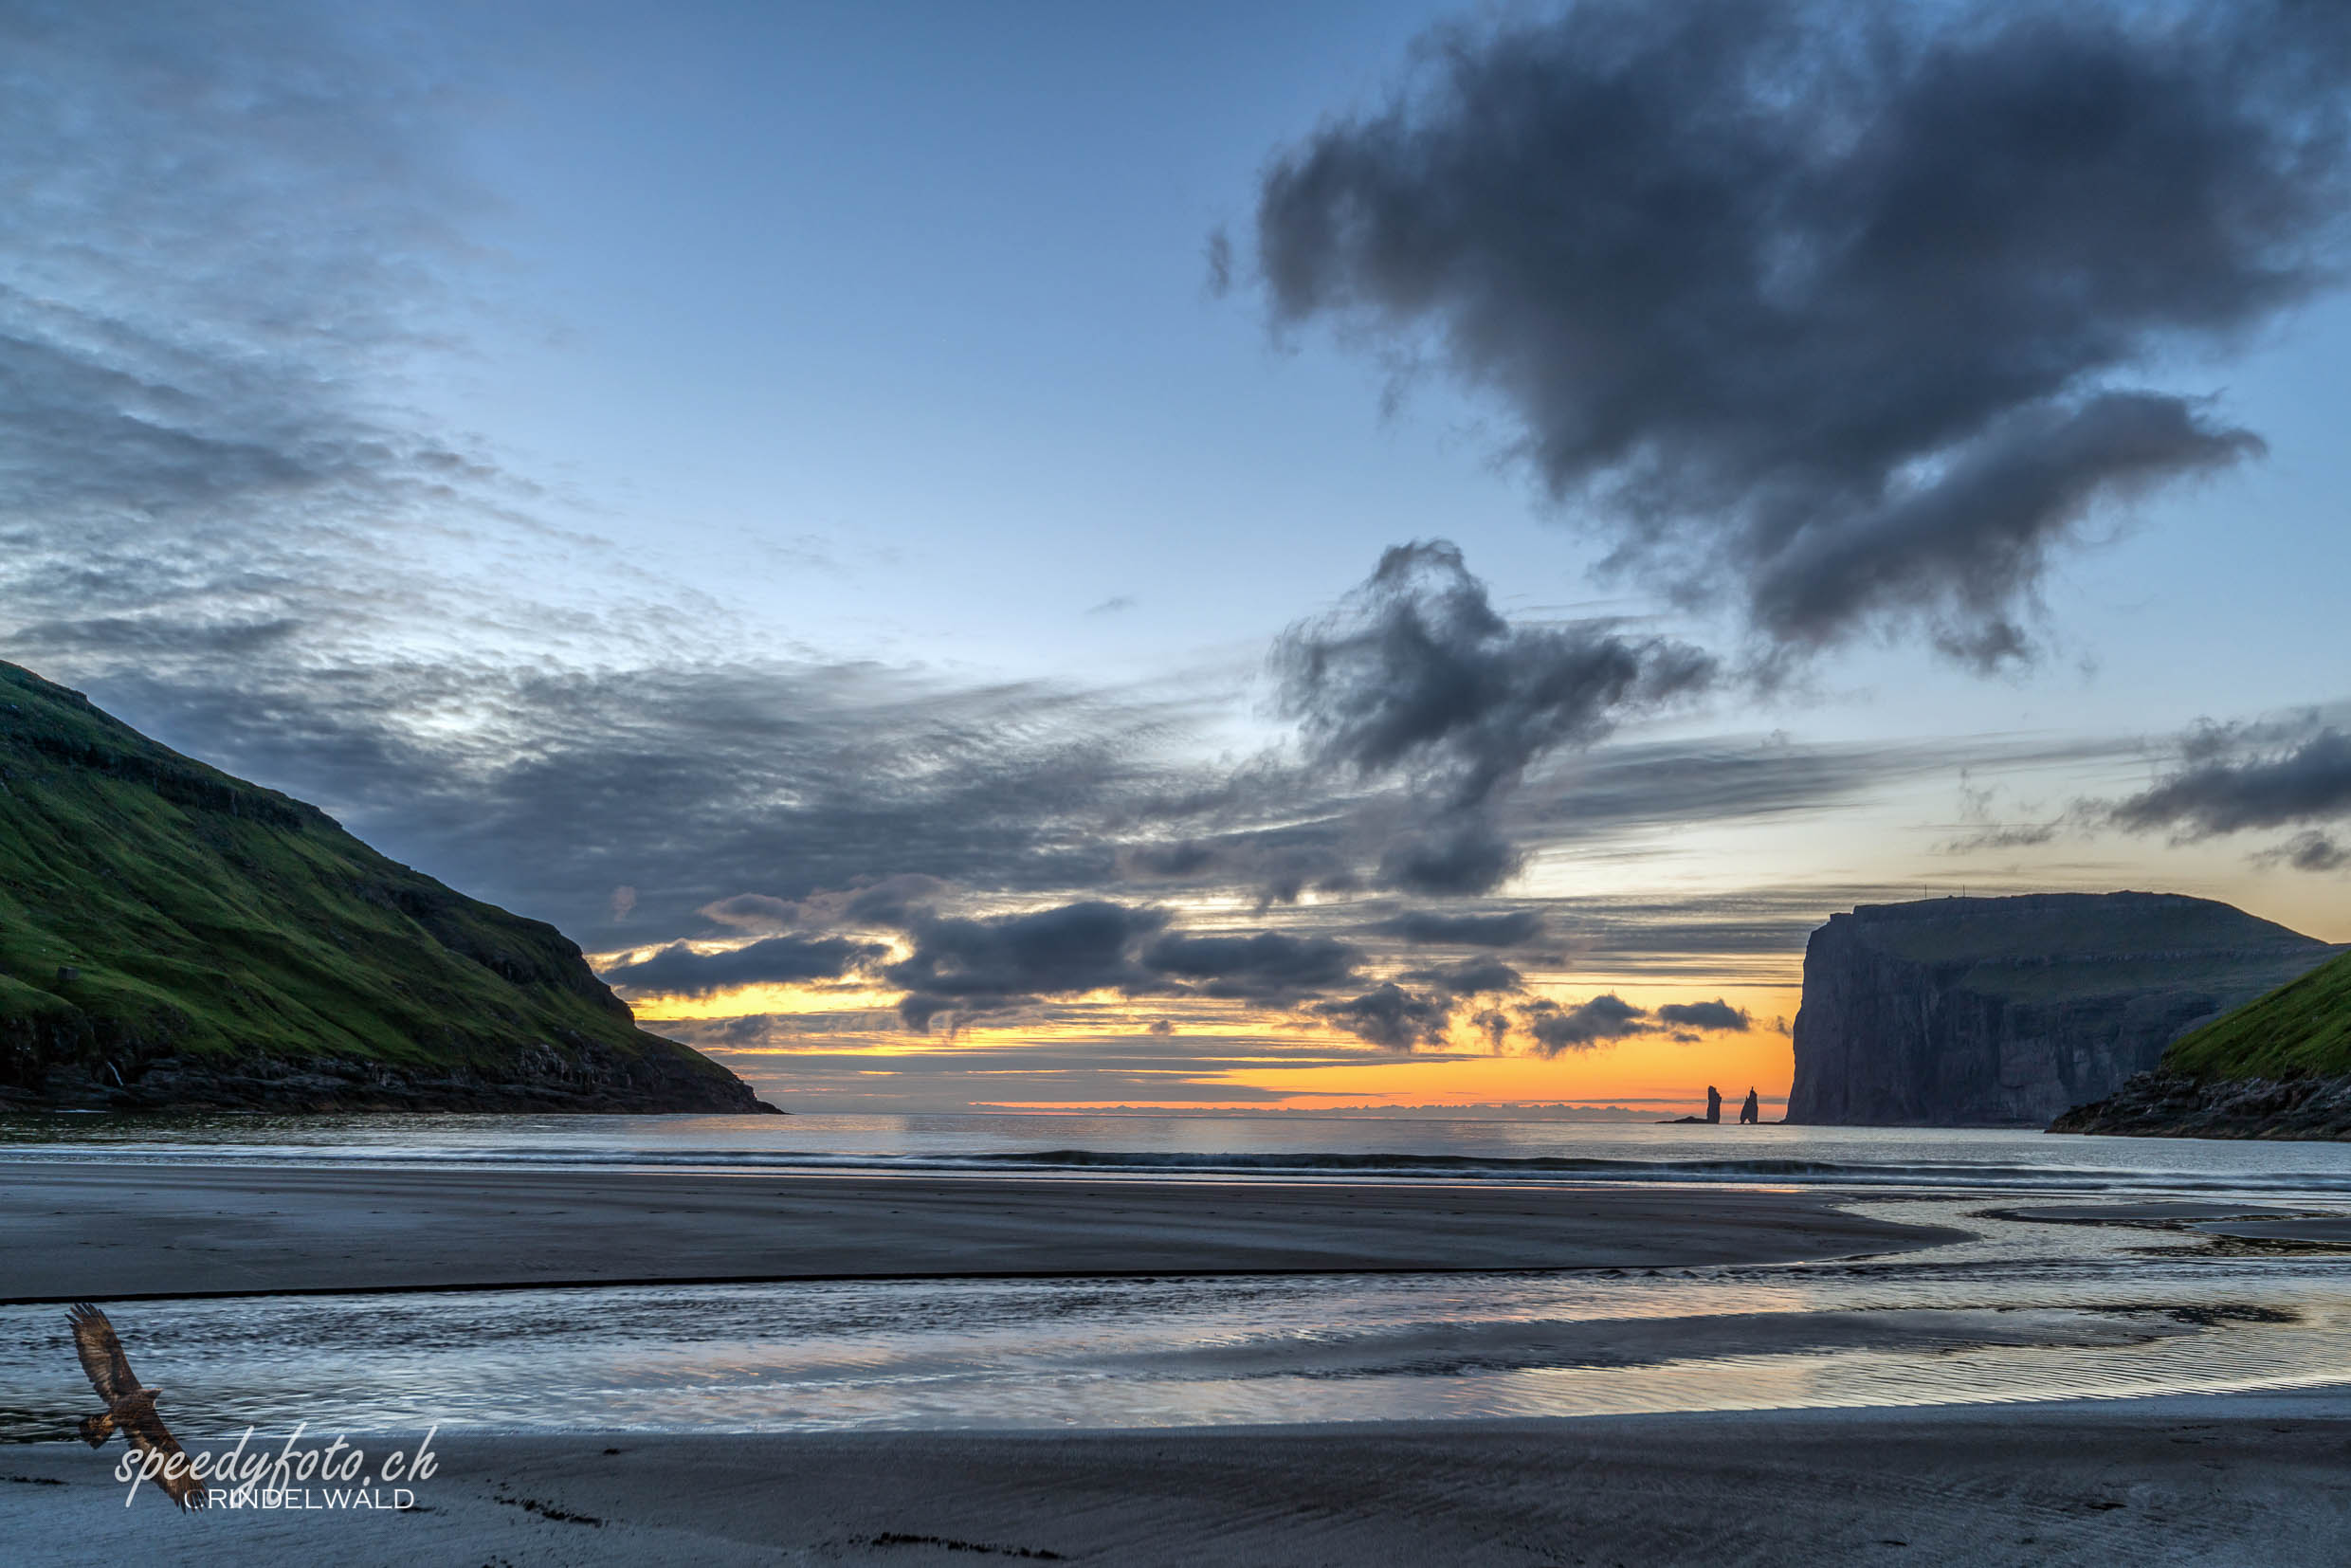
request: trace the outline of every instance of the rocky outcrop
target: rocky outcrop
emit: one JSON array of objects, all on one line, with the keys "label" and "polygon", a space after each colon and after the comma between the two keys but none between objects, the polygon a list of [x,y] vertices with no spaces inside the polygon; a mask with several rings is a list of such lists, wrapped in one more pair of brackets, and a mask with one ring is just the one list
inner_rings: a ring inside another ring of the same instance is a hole
[{"label": "rocky outcrop", "polygon": [[2167,894],[2122,892],[1932,901],[1855,908],[1815,931],[1807,946],[1802,1003],[1794,1030],[1795,1075],[1786,1121],[1792,1123],[1886,1125],[2042,1125],[2070,1107],[2112,1094],[2133,1076],[2150,1070],[2178,1035],[2317,966],[2336,949],[2217,902]]},{"label": "rocky outcrop", "polygon": [[2308,1077],[2289,1080],[2201,1078],[2160,1070],[2134,1076],[2110,1097],[2068,1110],[2049,1124],[2051,1133],[2229,1139],[2351,1140],[2351,1077]]},{"label": "rocky outcrop", "polygon": [[0,1079],[0,1109],[99,1109],[118,1111],[267,1110],[283,1112],[417,1111],[746,1114],[775,1111],[734,1076],[718,1077],[673,1052],[625,1054],[598,1042],[574,1038],[567,1054],[550,1045],[520,1050],[506,1062],[406,1066],[354,1057],[255,1055],[224,1059],[121,1048],[93,1061],[69,1060],[42,1072]]}]

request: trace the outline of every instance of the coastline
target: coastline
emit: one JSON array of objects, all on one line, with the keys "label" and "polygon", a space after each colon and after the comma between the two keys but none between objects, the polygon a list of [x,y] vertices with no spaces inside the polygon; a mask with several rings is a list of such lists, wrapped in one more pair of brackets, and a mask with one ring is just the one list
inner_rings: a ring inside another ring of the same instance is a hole
[{"label": "coastline", "polygon": [[495,1559],[517,1564],[959,1563],[1054,1559],[1129,1564],[1427,1564],[2335,1563],[2351,1519],[2351,1477],[2339,1459],[2351,1429],[2351,1388],[2036,1405],[1112,1432],[509,1437],[473,1432],[438,1437],[439,1473],[417,1486],[417,1511],[176,1512],[164,1505],[124,1507],[106,1457],[63,1442],[0,1449],[0,1541],[26,1565],[116,1560],[168,1548],[173,1560],[196,1565],[317,1557],[355,1565]]},{"label": "coastline", "polygon": [[662,1171],[412,1169],[19,1162],[0,1191],[0,1295],[9,1303],[347,1291],[839,1279],[1654,1267],[1801,1261],[1912,1250],[1959,1234],[1853,1214],[1827,1191],[1422,1181],[1295,1181]]}]

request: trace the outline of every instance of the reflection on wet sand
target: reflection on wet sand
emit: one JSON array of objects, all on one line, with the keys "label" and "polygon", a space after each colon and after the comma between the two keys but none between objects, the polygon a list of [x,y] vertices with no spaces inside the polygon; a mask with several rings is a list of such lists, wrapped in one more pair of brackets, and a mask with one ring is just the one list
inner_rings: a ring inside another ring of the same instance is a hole
[{"label": "reflection on wet sand", "polygon": [[[2247,1224],[2245,1205],[1987,1205],[1979,1196],[1856,1199],[1871,1218],[1966,1231],[1948,1245],[1865,1261],[1827,1264],[1428,1275],[846,1282],[151,1302],[121,1309],[171,1352],[176,1417],[204,1432],[282,1426],[295,1414],[320,1429],[748,1431],[1152,1427],[1959,1403],[2294,1387],[2351,1379],[2351,1258],[2238,1256],[2195,1227],[2215,1213]],[[0,1422],[14,1439],[53,1436],[75,1395],[54,1307],[0,1308],[0,1351],[18,1366],[51,1369]],[[2323,1211],[2287,1203],[2271,1223]]]}]

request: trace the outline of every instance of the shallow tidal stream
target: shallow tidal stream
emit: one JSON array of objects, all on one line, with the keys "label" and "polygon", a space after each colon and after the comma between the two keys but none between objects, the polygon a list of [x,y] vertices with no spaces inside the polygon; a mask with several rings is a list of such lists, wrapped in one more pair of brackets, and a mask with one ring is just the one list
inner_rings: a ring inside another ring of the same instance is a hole
[{"label": "shallow tidal stream", "polygon": [[[1963,1229],[1971,1239],[1911,1252],[1832,1263],[1664,1270],[889,1282],[365,1294],[127,1303],[114,1311],[143,1378],[161,1387],[175,1431],[206,1440],[285,1430],[295,1413],[314,1432],[419,1430],[746,1431],[1134,1427],[1551,1416],[1615,1413],[1996,1402],[2351,1383],[2351,1250],[2334,1251],[2347,1208],[2337,1194],[2150,1202],[2150,1193],[2075,1195],[1981,1190],[1965,1194],[1867,1192],[1845,1201],[1883,1218]],[[0,1441],[54,1440],[91,1407],[57,1306],[0,1307],[0,1361],[13,1370],[0,1402]],[[2273,1220],[2219,1237],[2196,1221],[2259,1213]],[[2253,1238],[2302,1227],[2322,1240]]]}]

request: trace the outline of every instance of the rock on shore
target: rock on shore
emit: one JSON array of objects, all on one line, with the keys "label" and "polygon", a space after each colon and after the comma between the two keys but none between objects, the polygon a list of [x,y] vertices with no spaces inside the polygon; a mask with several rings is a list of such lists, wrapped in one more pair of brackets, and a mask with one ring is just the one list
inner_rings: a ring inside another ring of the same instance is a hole
[{"label": "rock on shore", "polygon": [[2068,1110],[2050,1123],[2050,1132],[2133,1136],[2296,1140],[2351,1140],[2351,1076],[2285,1080],[2200,1078],[2160,1070],[2136,1075],[2110,1097]]}]

